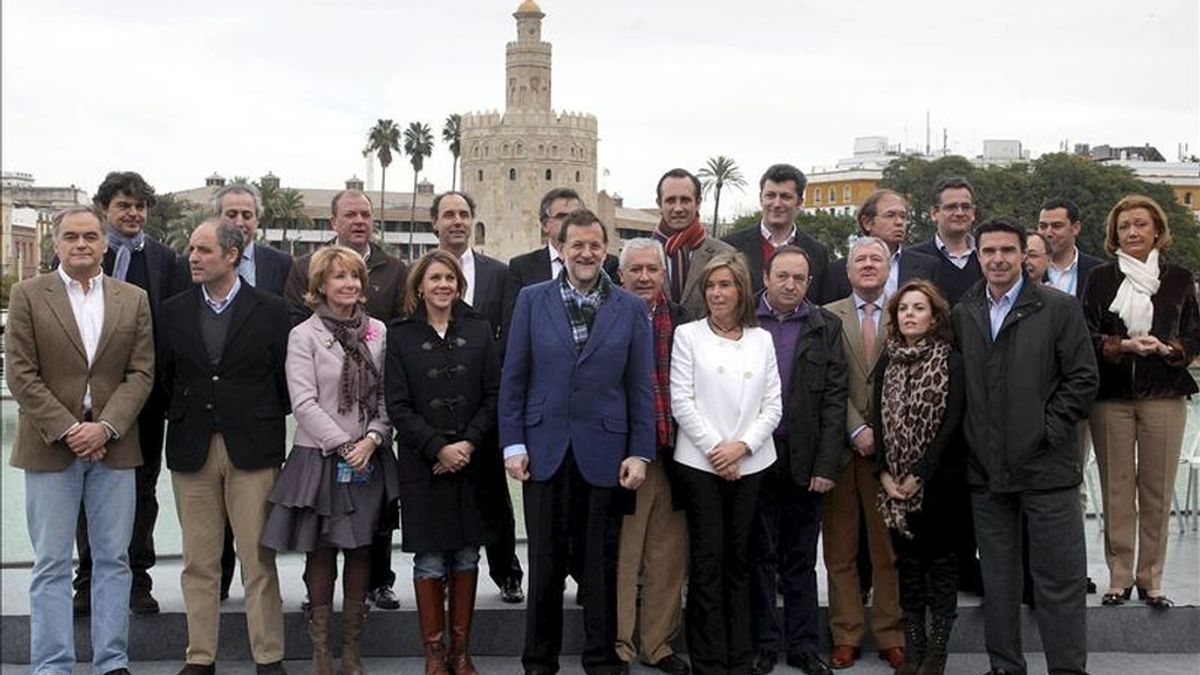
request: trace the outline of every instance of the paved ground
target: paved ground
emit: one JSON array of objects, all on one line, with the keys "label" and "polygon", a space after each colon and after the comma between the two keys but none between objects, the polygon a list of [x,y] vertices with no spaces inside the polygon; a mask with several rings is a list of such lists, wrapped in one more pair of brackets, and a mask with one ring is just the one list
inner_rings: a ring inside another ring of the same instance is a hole
[{"label": "paved ground", "polygon": [[[1089,666],[1090,675],[1130,675],[1136,673],[1156,675],[1194,675],[1200,671],[1200,655],[1099,653],[1091,655]],[[423,671],[423,661],[418,658],[399,659],[366,659],[367,674],[420,675]],[[986,656],[981,654],[956,655],[950,657],[947,673],[976,675],[989,669]],[[480,673],[509,673],[516,675],[522,671],[517,658],[481,657],[474,660]],[[182,664],[171,662],[146,662],[132,664],[130,669],[134,675],[175,675]],[[890,675],[893,671],[875,657],[861,661],[852,669],[840,672],[856,675]],[[253,664],[248,662],[220,663],[218,671],[222,675],[255,675]],[[1046,672],[1045,659],[1040,653],[1028,656],[1029,673],[1033,674]],[[310,675],[310,663],[301,661],[287,661],[286,666],[290,675]],[[576,660],[563,659],[562,675],[583,675],[583,670]],[[0,666],[0,675],[28,675],[29,667],[5,664]],[[635,665],[630,671],[635,675],[654,675],[660,671]],[[802,672],[782,665],[774,672],[784,675]],[[81,675],[86,675],[91,669],[80,665],[75,672]]]}]

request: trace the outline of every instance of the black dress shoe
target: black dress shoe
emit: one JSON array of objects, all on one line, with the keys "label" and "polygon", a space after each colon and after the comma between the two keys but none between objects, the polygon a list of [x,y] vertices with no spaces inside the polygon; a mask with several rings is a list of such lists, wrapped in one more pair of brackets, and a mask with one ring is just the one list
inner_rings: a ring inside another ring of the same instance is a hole
[{"label": "black dress shoe", "polygon": [[510,578],[500,585],[500,598],[504,603],[511,604],[518,604],[525,601],[525,595],[521,587],[521,583],[518,579]]},{"label": "black dress shoe", "polygon": [[1096,584],[1090,576],[1086,578],[1086,586],[1085,588],[1086,594],[1096,594],[1098,591]]},{"label": "black dress shoe", "polygon": [[376,607],[383,610],[398,610],[401,606],[400,600],[396,597],[391,587],[387,586],[380,586],[368,592],[368,601]]},{"label": "black dress shoe", "polygon": [[789,666],[800,669],[805,673],[809,675],[831,675],[833,671],[815,652],[802,652],[794,654],[789,654],[786,661]]},{"label": "black dress shoe", "polygon": [[102,675],[131,675],[130,671],[126,668],[118,668],[106,672]]},{"label": "black dress shoe", "polygon": [[129,605],[130,609],[134,614],[143,615],[149,615],[156,614],[160,612],[159,604],[147,588],[133,588],[131,591]]},{"label": "black dress shoe", "polygon": [[776,653],[772,651],[760,650],[757,654],[751,669],[751,675],[765,675],[773,671],[776,665],[777,659]]},{"label": "black dress shoe", "polygon": [[670,675],[688,675],[691,671],[688,663],[676,654],[670,654],[655,663],[647,663],[646,665],[661,671]]},{"label": "black dress shoe", "polygon": [[288,675],[282,661],[271,662],[273,663],[259,664],[255,666],[257,675]]},{"label": "black dress shoe", "polygon": [[196,664],[186,663],[177,675],[214,675],[215,671],[215,664]]}]

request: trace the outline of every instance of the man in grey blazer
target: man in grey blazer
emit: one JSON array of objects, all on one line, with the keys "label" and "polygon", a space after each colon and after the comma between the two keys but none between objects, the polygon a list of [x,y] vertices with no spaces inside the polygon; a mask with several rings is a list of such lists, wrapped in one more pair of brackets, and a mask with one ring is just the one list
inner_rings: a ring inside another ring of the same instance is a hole
[{"label": "man in grey blazer", "polygon": [[[469,244],[475,220],[475,202],[466,192],[448,191],[435,196],[431,206],[431,218],[440,248],[449,252],[459,259],[466,282],[463,300],[489,321],[502,353],[505,343],[503,316],[507,299],[509,270],[504,263],[473,250]],[[520,603],[525,599],[521,584],[525,574],[516,555],[515,521],[497,438],[493,436],[486,441],[487,448],[480,456],[483,462],[483,479],[488,488],[483,491],[483,513],[494,540],[485,547],[488,559],[489,574],[500,590],[501,600],[507,603]]]},{"label": "man in grey blazer", "polygon": [[691,316],[700,317],[705,309],[703,289],[698,286],[705,266],[714,255],[735,250],[731,245],[709,236],[699,218],[702,191],[699,179],[684,169],[676,168],[668,171],[660,178],[656,191],[661,220],[651,236],[663,245],[667,259],[667,281],[665,288],[670,300],[683,306]]}]

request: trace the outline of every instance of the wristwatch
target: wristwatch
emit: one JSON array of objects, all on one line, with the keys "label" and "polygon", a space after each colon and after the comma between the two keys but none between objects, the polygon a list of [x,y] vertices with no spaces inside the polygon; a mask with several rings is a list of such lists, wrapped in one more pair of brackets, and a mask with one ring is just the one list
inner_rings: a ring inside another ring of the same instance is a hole
[{"label": "wristwatch", "polygon": [[372,439],[376,443],[377,447],[381,447],[384,443],[384,439],[382,435],[377,431],[373,430],[366,431],[365,437]]}]

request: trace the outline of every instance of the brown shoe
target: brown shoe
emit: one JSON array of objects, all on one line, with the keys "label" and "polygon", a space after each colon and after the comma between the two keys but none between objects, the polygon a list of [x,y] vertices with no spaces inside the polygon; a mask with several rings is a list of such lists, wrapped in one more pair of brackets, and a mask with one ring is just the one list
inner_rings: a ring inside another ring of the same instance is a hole
[{"label": "brown shoe", "polygon": [[846,645],[836,645],[831,652],[829,662],[830,667],[836,669],[844,669],[852,667],[860,656],[860,648],[856,646]]},{"label": "brown shoe", "polygon": [[898,670],[905,664],[906,658],[905,648],[896,646],[878,651],[880,659],[886,662],[894,669]]},{"label": "brown shoe", "polygon": [[312,675],[333,675],[332,661],[328,638],[331,608],[328,604],[323,606],[310,606],[307,612],[308,633],[312,644]]},{"label": "brown shoe", "polygon": [[369,608],[363,600],[343,600],[342,620],[343,642],[341,657],[341,675],[363,675],[364,669],[361,657],[360,644],[361,636]]},{"label": "brown shoe", "polygon": [[449,675],[447,660],[447,651],[443,640],[446,620],[445,595],[445,584],[443,579],[437,578],[429,579],[414,579],[414,586],[417,604],[419,625],[423,644],[425,660],[424,675]]},{"label": "brown shoe", "polygon": [[478,572],[477,570],[451,572],[449,586],[449,610],[451,642],[449,657],[449,665],[455,675],[479,675],[468,653],[470,638],[470,632],[476,596]]}]

